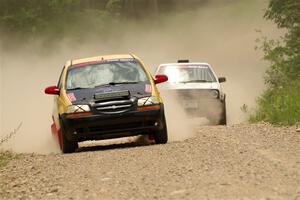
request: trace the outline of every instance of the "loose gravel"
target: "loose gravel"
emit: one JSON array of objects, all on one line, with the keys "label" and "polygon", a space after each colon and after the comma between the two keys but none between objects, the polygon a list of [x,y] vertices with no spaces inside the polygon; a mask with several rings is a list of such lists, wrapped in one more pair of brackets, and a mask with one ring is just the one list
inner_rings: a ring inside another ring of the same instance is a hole
[{"label": "loose gravel", "polygon": [[169,143],[165,145],[151,145],[125,144],[106,146],[88,147],[82,148],[79,152],[71,154],[52,154],[48,155],[26,154],[17,159],[10,162],[7,166],[0,168],[0,199],[57,199],[82,200],[87,199],[116,200],[163,199],[212,200],[216,199],[232,200],[236,199],[251,200],[300,200],[300,133],[296,127],[276,127],[266,124],[251,125],[243,124],[231,126],[201,126],[196,136],[185,141]]}]

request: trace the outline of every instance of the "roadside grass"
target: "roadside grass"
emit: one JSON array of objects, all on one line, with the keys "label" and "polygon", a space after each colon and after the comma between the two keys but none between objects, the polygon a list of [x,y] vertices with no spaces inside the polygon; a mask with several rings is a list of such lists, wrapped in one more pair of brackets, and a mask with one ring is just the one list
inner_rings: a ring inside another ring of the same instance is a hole
[{"label": "roadside grass", "polygon": [[[9,161],[18,157],[18,154],[16,154],[10,151],[5,151],[0,149],[0,168],[6,165]],[[14,135],[18,133],[18,132],[22,126],[23,122],[21,122],[18,126],[17,128],[16,128],[8,134],[6,135],[2,138],[0,138],[0,147],[5,143],[11,139]]]},{"label": "roadside grass", "polygon": [[261,121],[269,122],[273,124],[280,125],[294,125],[300,123],[300,80],[292,83],[287,84],[278,88],[272,90],[270,89],[266,90],[257,100],[258,107],[254,113],[250,116],[250,122],[254,122],[253,123]]},{"label": "roadside grass", "polygon": [[18,155],[13,153],[9,151],[0,151],[0,168],[6,166],[9,162],[10,161],[14,159],[17,159],[18,157]]}]

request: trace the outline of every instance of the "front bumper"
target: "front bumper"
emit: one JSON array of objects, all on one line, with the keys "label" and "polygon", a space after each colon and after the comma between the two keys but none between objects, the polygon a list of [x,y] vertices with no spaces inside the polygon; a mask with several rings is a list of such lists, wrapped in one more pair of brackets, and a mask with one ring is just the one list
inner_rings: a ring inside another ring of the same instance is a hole
[{"label": "front bumper", "polygon": [[205,89],[179,89],[175,90],[171,90],[171,95],[173,92],[173,95],[177,100],[182,107],[182,108],[186,113],[189,117],[208,117],[212,115],[217,116],[221,115],[224,111],[225,101],[225,96],[221,96],[220,93],[217,98],[211,96],[210,93],[211,90]]},{"label": "front bumper", "polygon": [[207,117],[213,114],[217,116],[224,112],[224,103],[222,100],[218,99],[207,99],[203,98],[201,99],[181,99],[181,104],[183,108],[188,115],[188,116],[195,117]]},{"label": "front bumper", "polygon": [[61,117],[61,126],[63,126],[63,134],[65,134],[68,140],[73,141],[79,141],[109,139],[130,136],[145,134],[148,134],[155,131],[162,130],[164,126],[162,122],[164,117],[164,108],[162,104],[159,109],[140,111],[135,110],[117,114],[100,114],[89,116],[74,118],[68,118],[63,114]]}]

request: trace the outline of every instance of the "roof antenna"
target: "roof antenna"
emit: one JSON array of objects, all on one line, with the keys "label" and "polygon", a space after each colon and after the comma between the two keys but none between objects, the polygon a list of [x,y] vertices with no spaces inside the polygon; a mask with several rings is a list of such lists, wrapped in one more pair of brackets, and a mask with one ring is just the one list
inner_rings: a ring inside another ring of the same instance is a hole
[{"label": "roof antenna", "polygon": [[131,53],[128,55],[132,56],[133,59],[135,59],[134,55]]}]

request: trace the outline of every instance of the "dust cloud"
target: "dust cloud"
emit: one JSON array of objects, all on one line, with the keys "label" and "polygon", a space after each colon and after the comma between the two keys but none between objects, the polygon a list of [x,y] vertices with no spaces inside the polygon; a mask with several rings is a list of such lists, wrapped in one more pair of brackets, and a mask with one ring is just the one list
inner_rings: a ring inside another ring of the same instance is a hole
[{"label": "dust cloud", "polygon": [[187,115],[179,101],[176,94],[174,93],[169,92],[166,90],[161,90],[161,94],[163,99],[164,99],[165,108],[165,112],[167,123],[169,139],[169,141],[181,141],[189,138],[193,136],[196,132],[196,127],[200,124],[196,124],[194,120]]},{"label": "dust cloud", "polygon": [[[0,76],[1,124],[0,134],[1,138],[8,134],[22,122],[22,127],[2,148],[12,150],[16,152],[33,152],[44,153],[59,152],[51,137],[50,128],[53,97],[44,95],[43,90],[47,86],[56,84],[61,70],[66,60],[97,55],[124,53],[133,53],[140,57],[153,73],[160,63],[175,62],[179,59],[188,59],[195,62],[206,62],[211,64],[218,75],[227,77],[227,82],[222,84],[227,95],[227,114],[229,124],[245,122],[246,116],[239,108],[244,104],[253,107],[256,98],[264,88],[263,77],[267,64],[262,61],[262,53],[254,50],[255,41],[260,35],[256,33],[254,29],[262,29],[265,36],[279,36],[274,25],[262,19],[264,9],[267,5],[268,0],[256,0],[252,1],[233,1],[225,4],[221,3],[210,4],[198,10],[164,16],[159,20],[127,23],[120,27],[116,27],[114,32],[105,37],[96,36],[87,38],[80,42],[67,38],[63,39],[56,47],[51,41],[39,39],[17,49],[8,51],[3,47],[0,51]],[[191,136],[193,126],[185,122],[184,114],[180,114],[178,103],[172,98],[166,97],[165,101],[166,107],[175,109],[168,109],[167,114],[170,138],[172,140],[181,140]]]}]

